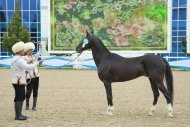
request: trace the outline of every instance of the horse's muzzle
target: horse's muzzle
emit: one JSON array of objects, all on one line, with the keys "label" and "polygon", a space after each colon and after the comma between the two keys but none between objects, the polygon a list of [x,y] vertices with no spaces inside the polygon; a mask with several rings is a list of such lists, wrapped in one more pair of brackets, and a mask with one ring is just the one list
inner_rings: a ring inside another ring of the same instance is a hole
[{"label": "horse's muzzle", "polygon": [[75,50],[79,53],[82,53],[83,50],[81,49],[77,49]]}]

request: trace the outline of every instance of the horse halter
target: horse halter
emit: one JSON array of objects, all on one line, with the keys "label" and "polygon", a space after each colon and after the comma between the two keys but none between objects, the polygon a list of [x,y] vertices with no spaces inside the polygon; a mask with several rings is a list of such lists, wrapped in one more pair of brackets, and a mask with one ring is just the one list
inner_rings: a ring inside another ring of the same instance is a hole
[{"label": "horse halter", "polygon": [[88,34],[90,35],[83,39],[82,49],[83,48],[85,48],[88,43],[89,45],[89,40],[88,40],[90,36],[94,35],[91,33]]}]

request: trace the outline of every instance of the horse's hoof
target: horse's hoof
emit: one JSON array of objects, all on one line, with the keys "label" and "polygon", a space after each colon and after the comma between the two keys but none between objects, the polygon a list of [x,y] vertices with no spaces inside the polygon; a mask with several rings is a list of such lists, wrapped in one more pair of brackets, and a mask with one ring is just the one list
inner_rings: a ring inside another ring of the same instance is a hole
[{"label": "horse's hoof", "polygon": [[150,116],[154,116],[153,115],[155,111],[153,110],[151,110],[148,115]]},{"label": "horse's hoof", "polygon": [[107,108],[111,111],[114,111],[114,106],[110,106]]},{"label": "horse's hoof", "polygon": [[172,113],[170,113],[169,112],[168,117],[173,118],[174,117]]},{"label": "horse's hoof", "polygon": [[106,112],[106,115],[111,116],[113,116],[113,113],[111,112]]},{"label": "horse's hoof", "polygon": [[149,112],[148,116],[153,116],[153,113],[151,112]]}]

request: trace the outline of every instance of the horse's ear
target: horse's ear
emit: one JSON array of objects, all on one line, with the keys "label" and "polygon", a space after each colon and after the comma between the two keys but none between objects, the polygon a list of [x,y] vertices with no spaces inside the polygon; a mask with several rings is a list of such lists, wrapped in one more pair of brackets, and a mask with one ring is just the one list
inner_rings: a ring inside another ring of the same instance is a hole
[{"label": "horse's ear", "polygon": [[89,35],[91,34],[87,31],[89,30],[86,30],[87,37],[91,36]]}]

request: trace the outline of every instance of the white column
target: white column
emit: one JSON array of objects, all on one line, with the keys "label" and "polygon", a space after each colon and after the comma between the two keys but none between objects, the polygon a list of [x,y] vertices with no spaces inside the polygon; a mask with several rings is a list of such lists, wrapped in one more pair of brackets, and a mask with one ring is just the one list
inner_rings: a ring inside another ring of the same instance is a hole
[{"label": "white column", "polygon": [[168,41],[167,46],[167,50],[169,54],[172,50],[172,0],[168,0],[168,22],[167,20],[168,24],[167,22],[168,29],[167,36],[167,43]]},{"label": "white column", "polygon": [[43,38],[47,38],[48,42],[48,51],[52,50],[51,49],[51,33],[50,18],[50,0],[41,0],[41,37]]},{"label": "white column", "polygon": [[190,53],[190,0],[187,0],[187,28],[186,32],[187,40],[187,53]]}]

